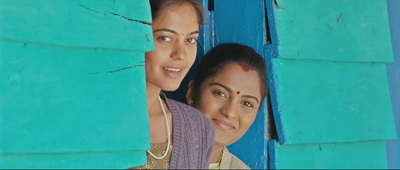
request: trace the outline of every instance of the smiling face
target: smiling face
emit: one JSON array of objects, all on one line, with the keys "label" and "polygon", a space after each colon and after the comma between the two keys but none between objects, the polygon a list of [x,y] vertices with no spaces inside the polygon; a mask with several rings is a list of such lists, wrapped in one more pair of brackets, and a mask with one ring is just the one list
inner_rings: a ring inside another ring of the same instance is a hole
[{"label": "smiling face", "polygon": [[199,27],[197,14],[193,6],[187,3],[173,5],[159,12],[158,17],[153,21],[152,25],[155,50],[145,54],[146,81],[146,85],[152,85],[166,91],[172,91],[177,89],[190,68],[193,64],[195,60],[197,49],[197,41],[199,34]]},{"label": "smiling face", "polygon": [[232,144],[241,138],[247,131],[255,119],[261,102],[262,102],[260,90],[260,81],[258,73],[252,69],[246,69],[242,66],[237,64],[228,64],[213,76],[202,82],[199,89],[200,93],[197,109],[203,112],[212,122],[215,128],[215,145],[226,146]]}]

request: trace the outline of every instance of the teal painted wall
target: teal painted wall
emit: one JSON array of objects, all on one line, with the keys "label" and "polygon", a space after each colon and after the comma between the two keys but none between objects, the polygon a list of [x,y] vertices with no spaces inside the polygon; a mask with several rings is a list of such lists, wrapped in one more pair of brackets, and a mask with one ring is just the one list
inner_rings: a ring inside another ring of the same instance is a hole
[{"label": "teal painted wall", "polygon": [[127,168],[146,163],[146,150],[150,148],[145,87],[144,52],[154,49],[151,26],[141,21],[151,23],[150,7],[147,0],[134,1],[124,0],[115,1],[73,0],[6,1],[0,0],[0,19],[4,24],[0,24],[0,136],[0,168]]},{"label": "teal painted wall", "polygon": [[271,169],[387,169],[386,160],[386,149],[385,141],[369,141],[363,142],[341,143],[329,143],[293,145],[280,145],[274,141],[269,141],[270,155],[275,159],[271,159],[270,166]]},{"label": "teal painted wall", "polygon": [[[392,139],[396,138],[395,128],[391,106],[386,70],[386,61],[393,61],[390,38],[386,2],[379,0],[371,0],[368,4],[361,0],[348,1],[344,0],[329,0],[323,1],[309,0],[308,4],[317,4],[318,8],[313,5],[307,7],[295,0],[278,0],[277,2],[280,8],[274,8],[274,18],[276,25],[278,57],[272,59],[271,69],[273,76],[273,85],[277,101],[275,108],[276,121],[280,122],[278,129],[280,137],[280,142],[284,144],[299,143],[334,142]],[[379,22],[368,21],[371,15],[379,19]],[[361,6],[363,10],[357,12]],[[324,27],[331,24],[333,27]],[[286,29],[290,27],[294,29]]]},{"label": "teal painted wall", "polygon": [[288,0],[265,1],[272,6],[267,7],[271,33],[272,44],[275,48],[277,54],[268,64],[274,118],[277,125],[278,141],[270,140],[269,145],[270,167],[274,169],[297,168],[387,168],[386,149],[386,140],[397,138],[390,97],[386,67],[386,63],[393,61],[390,38],[386,1],[376,0],[371,0],[366,3],[362,0],[327,0],[323,1],[313,0],[304,1]]}]

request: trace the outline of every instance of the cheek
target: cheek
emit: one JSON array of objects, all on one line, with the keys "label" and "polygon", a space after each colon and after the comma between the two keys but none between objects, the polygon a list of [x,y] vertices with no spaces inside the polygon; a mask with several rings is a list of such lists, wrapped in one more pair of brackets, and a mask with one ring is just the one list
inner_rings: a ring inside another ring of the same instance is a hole
[{"label": "cheek", "polygon": [[147,52],[145,55],[145,69],[148,70],[154,65],[157,64],[157,52],[155,51],[150,51],[152,52]]},{"label": "cheek", "polygon": [[244,132],[245,133],[253,123],[255,120],[257,113],[249,113],[241,115],[240,119],[241,127],[241,128]]},{"label": "cheek", "polygon": [[193,64],[195,60],[197,52],[197,45],[194,47],[189,49],[188,52],[188,58],[189,62]]},{"label": "cheek", "polygon": [[156,40],[154,43],[154,50],[149,52],[146,52],[150,54],[153,59],[158,58],[156,59],[161,59],[165,57],[169,58],[168,57],[168,54],[172,53],[171,52],[171,47],[169,45],[165,45],[158,43],[157,42]]},{"label": "cheek", "polygon": [[212,118],[213,114],[216,113],[217,109],[216,103],[211,101],[209,97],[210,96],[205,95],[201,95],[203,96],[200,96],[200,99],[198,109],[206,115],[206,117],[211,118]]}]

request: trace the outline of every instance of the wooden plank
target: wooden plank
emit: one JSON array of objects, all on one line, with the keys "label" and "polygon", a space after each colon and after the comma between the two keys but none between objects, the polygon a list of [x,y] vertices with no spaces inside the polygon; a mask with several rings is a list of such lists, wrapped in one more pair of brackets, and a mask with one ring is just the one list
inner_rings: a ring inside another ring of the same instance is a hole
[{"label": "wooden plank", "polygon": [[[214,0],[214,30],[215,35],[210,35],[215,37],[215,46],[224,43],[239,43],[253,48],[258,53],[263,56],[263,46],[265,43],[265,15],[264,0],[253,0],[249,1],[237,0]],[[228,149],[252,169],[267,169],[268,165],[267,160],[267,140],[265,136],[267,136],[266,114],[269,112],[267,106],[264,102],[260,109],[255,121],[251,127],[242,138],[242,139],[228,147]],[[248,144],[252,142],[252,146]]]},{"label": "wooden plank", "polygon": [[215,11],[214,10],[215,18],[215,30],[216,38],[215,36],[216,45],[224,43],[238,43],[252,47],[256,51],[262,55],[262,49],[265,42],[265,21],[264,0],[254,0],[250,1],[234,0],[216,0],[214,5]]},{"label": "wooden plank", "polygon": [[270,73],[274,76],[273,89],[272,94],[276,99],[277,103],[273,103],[274,107],[274,115],[280,143],[283,144],[318,143],[334,142],[343,142],[373,140],[396,139],[396,134],[395,127],[391,105],[386,73],[386,67],[384,63],[344,63],[324,61],[296,60],[277,58],[273,58]]},{"label": "wooden plank", "polygon": [[8,39],[31,43],[38,43],[52,45],[68,46],[82,48],[106,48],[141,51],[149,51],[154,49],[151,26],[138,21],[151,22],[150,6],[148,0],[108,0],[100,2],[96,0],[38,0],[34,1],[24,0],[16,0],[10,1],[4,0],[0,0],[0,21],[8,24],[0,24],[0,39]]},{"label": "wooden plank", "polygon": [[400,78],[399,80],[400,74],[400,22],[399,18],[400,14],[400,1],[396,0],[388,0],[388,10],[389,20],[391,32],[391,36],[394,58],[394,63],[387,63],[388,80],[393,111],[395,121],[396,125],[397,133],[398,138],[395,140],[391,140],[387,141],[387,146],[388,168],[391,169],[400,169],[400,125]]},{"label": "wooden plank", "polygon": [[50,47],[26,43],[18,43],[11,41],[0,41],[1,52],[0,57],[0,85],[1,83],[0,100],[3,104],[0,114],[1,119],[0,138],[0,153],[11,153],[20,152],[24,153],[67,152],[143,150],[142,154],[145,155],[144,150],[149,149],[150,143],[148,128],[143,128],[148,126],[147,109],[146,98],[145,85],[144,54],[135,52],[104,50],[54,47]]},{"label": "wooden plank", "polygon": [[112,152],[90,152],[86,153],[82,152],[78,153],[36,153],[28,154],[24,153],[4,154],[0,154],[0,168],[5,169],[72,169],[125,169],[139,165],[144,163],[142,162],[147,162],[147,158],[143,151],[116,151]]},{"label": "wooden plank", "polygon": [[387,169],[385,146],[385,141],[370,141],[351,143],[324,143],[292,145],[280,145],[274,140],[269,142],[270,168],[273,169]]},{"label": "wooden plank", "polygon": [[319,60],[342,61],[375,62],[389,62],[393,61],[387,11],[386,1],[382,0],[370,0],[367,2],[364,0],[309,0],[305,1],[291,0],[276,0],[278,6],[274,7],[274,11],[277,35],[279,40],[279,57],[295,59],[308,59]]}]

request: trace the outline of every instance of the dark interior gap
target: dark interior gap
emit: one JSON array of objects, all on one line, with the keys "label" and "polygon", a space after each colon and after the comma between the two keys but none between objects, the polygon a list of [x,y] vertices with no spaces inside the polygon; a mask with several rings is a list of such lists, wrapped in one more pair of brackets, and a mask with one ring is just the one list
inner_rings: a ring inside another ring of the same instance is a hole
[{"label": "dark interior gap", "polygon": [[269,27],[268,12],[267,4],[264,4],[265,18],[265,33],[266,37],[265,40],[266,42],[264,43],[268,44],[271,44],[271,36]]},{"label": "dark interior gap", "polygon": [[208,3],[208,11],[214,11],[214,0],[209,0]]},{"label": "dark interior gap", "polygon": [[267,100],[267,104],[266,102],[267,110],[267,129],[268,141],[271,140],[278,140],[278,137],[276,127],[275,121],[272,108],[271,97],[268,91]]}]

